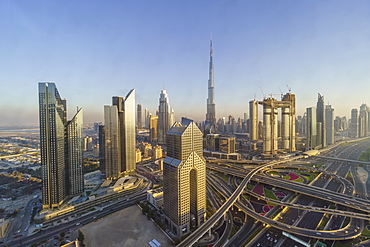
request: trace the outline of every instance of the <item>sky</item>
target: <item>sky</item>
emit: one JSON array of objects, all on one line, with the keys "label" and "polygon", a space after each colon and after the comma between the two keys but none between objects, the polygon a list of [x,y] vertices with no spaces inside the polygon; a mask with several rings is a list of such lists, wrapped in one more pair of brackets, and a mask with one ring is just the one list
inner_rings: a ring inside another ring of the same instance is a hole
[{"label": "sky", "polygon": [[249,111],[248,102],[253,99],[261,100],[270,94],[279,100],[281,92],[286,93],[290,89],[296,96],[297,115],[302,115],[307,107],[315,106],[318,93],[324,95],[326,104],[332,105],[336,115],[349,117],[351,108],[358,108],[363,103],[370,105],[370,27],[370,1],[314,0],[282,0],[278,1],[236,0],[142,1],[110,0],[48,1],[0,0],[0,126],[15,125],[38,125],[38,82],[55,82],[62,97],[67,99],[69,119],[75,114],[77,106],[84,108],[84,122],[103,122],[103,106],[111,103],[112,96],[124,96],[134,87],[136,92],[136,101],[153,114],[158,108],[160,90],[166,89],[177,120],[184,116],[200,121],[205,120],[208,77],[210,34],[213,42],[216,118],[232,115],[237,118]]}]

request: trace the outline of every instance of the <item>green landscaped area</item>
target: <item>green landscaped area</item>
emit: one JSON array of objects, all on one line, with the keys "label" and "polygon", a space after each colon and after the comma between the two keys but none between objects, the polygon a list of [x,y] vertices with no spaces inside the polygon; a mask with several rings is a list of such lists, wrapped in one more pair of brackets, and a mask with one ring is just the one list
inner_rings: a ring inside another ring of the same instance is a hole
[{"label": "green landscaped area", "polygon": [[272,176],[280,176],[280,173],[276,171],[269,171],[266,173]]},{"label": "green landscaped area", "polygon": [[264,193],[265,197],[276,200],[278,200],[278,199],[275,195],[273,191],[269,190],[264,187]]},{"label": "green landscaped area", "polygon": [[367,162],[370,161],[370,148],[367,149],[367,150],[362,153],[359,159],[361,161]]},{"label": "green landscaped area", "polygon": [[301,174],[299,175],[304,177],[309,181],[307,182],[311,182],[317,175],[317,173],[307,172],[297,171],[297,173]]},{"label": "green landscaped area", "polygon": [[320,168],[326,163],[317,163],[319,164],[315,164],[309,165],[309,167],[313,167]]},{"label": "green landscaped area", "polygon": [[247,184],[247,188],[250,190],[253,190],[254,186],[255,185],[249,184]]},{"label": "green landscaped area", "polygon": [[302,183],[304,182],[304,179],[301,177],[295,180],[292,181]]},{"label": "green landscaped area", "polygon": [[[264,194],[266,198],[275,199],[273,200],[278,200],[278,199],[272,191],[267,189],[264,186]],[[272,202],[267,201],[267,205],[271,206],[275,206],[276,204]]]}]

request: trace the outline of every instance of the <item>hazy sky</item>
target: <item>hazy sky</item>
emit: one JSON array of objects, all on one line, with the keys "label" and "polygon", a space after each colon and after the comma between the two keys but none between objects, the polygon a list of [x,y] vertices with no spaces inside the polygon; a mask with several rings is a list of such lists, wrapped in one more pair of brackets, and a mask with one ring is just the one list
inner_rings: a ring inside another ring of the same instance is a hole
[{"label": "hazy sky", "polygon": [[363,103],[370,103],[369,95],[370,89],[370,1],[315,1],[253,0],[165,1],[157,0],[127,1],[121,0],[33,1],[0,0],[0,125],[38,123],[38,81],[55,82],[62,97],[66,98],[70,116],[75,113],[76,106],[84,108],[85,122],[103,121],[103,105],[110,104],[112,95],[125,96],[131,88],[136,88],[136,101],[154,113],[158,106],[158,99],[162,87],[167,90],[171,105],[176,113],[176,119],[187,116],[196,120],[204,120],[206,107],[210,35],[212,31],[215,69],[216,118],[232,114],[236,119],[248,111],[248,103],[252,98],[263,99],[261,89],[265,95],[287,93],[287,83],[297,98],[297,115],[302,115],[306,107],[317,105],[317,92],[325,95],[325,103],[330,103],[335,110],[335,115],[349,116],[351,108],[357,108]]}]

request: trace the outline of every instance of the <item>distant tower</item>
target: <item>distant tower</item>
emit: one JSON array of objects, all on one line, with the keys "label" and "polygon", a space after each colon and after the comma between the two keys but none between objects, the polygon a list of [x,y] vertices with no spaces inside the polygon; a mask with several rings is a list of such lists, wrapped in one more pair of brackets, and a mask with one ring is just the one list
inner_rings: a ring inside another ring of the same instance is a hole
[{"label": "distant tower", "polygon": [[214,126],[215,126],[216,122],[215,110],[214,91],[214,74],[213,57],[212,42],[212,38],[210,41],[210,54],[209,71],[208,90],[207,108],[206,121],[210,123]]},{"label": "distant tower", "polygon": [[147,108],[145,108],[144,113],[145,121],[144,119],[145,123],[145,128],[148,129],[149,127],[150,116],[149,111]]},{"label": "distant tower", "polygon": [[50,209],[59,207],[68,196],[72,196],[83,192],[84,186],[83,174],[82,170],[83,166],[83,143],[82,128],[83,122],[82,109],[79,109],[73,118],[68,122],[66,118],[66,100],[61,98],[55,84],[39,82],[39,106],[40,138],[41,160],[43,182],[42,189],[42,203],[44,209]]},{"label": "distant tower", "polygon": [[99,125],[99,155],[100,171],[104,174],[106,174],[105,167],[105,126],[103,125]]},{"label": "distant tower", "polygon": [[335,141],[334,136],[334,109],[330,107],[332,106],[330,105],[326,105],[325,111],[326,123],[326,140],[328,145],[334,144]]},{"label": "distant tower", "polygon": [[149,125],[150,133],[150,140],[152,144],[154,144],[158,142],[158,116],[156,115],[150,115],[150,121]]},{"label": "distant tower", "polygon": [[136,143],[135,120],[135,91],[133,88],[126,96],[125,98],[116,96],[112,97],[112,106],[104,106],[105,130],[105,154],[106,176],[108,178],[117,178],[123,173],[132,173],[136,168]]},{"label": "distant tower", "polygon": [[141,104],[138,104],[137,107],[137,128],[140,129],[142,128],[142,108]]},{"label": "distant tower", "polygon": [[250,112],[249,110],[250,118],[250,126],[249,130],[250,138],[251,141],[257,141],[259,136],[258,135],[258,102],[259,101],[253,100],[249,102]]},{"label": "distant tower", "polygon": [[307,120],[306,127],[306,150],[310,150],[315,149],[315,148],[317,145],[316,140],[317,142],[317,131],[316,126],[317,128],[316,113],[316,107],[311,107],[306,109],[307,114],[306,117],[306,122]]},{"label": "distant tower", "polygon": [[164,198],[163,211],[165,215],[165,223],[174,234],[181,237],[189,233],[192,227],[197,227],[205,221],[206,209],[206,164],[203,155],[203,134],[192,120],[183,118],[181,123],[175,123],[171,129],[167,132],[167,156],[164,160],[163,182]]},{"label": "distant tower", "polygon": [[356,109],[352,109],[351,111],[351,115],[350,132],[350,137],[354,138],[358,137],[358,110]]},{"label": "distant tower", "polygon": [[318,99],[316,111],[317,129],[317,145],[322,145],[322,148],[325,148],[327,146],[326,135],[326,126],[325,119],[326,121],[325,115],[324,100],[324,96],[318,94]]},{"label": "distant tower", "polygon": [[169,100],[167,95],[166,90],[161,90],[160,98],[159,98],[158,119],[158,143],[161,144],[165,144],[167,131],[168,131],[173,123],[171,120],[171,109],[169,104]]},{"label": "distant tower", "polygon": [[358,122],[358,137],[364,137],[368,135],[368,123],[369,121],[368,116],[369,108],[366,104],[362,104],[360,107],[359,117]]}]

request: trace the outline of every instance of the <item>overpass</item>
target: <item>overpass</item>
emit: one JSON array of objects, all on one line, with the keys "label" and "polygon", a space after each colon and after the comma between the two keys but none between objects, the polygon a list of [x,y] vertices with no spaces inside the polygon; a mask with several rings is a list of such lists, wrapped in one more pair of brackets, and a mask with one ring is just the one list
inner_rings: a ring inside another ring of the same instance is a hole
[{"label": "overpass", "polygon": [[[356,237],[362,233],[356,230],[357,225],[351,225],[353,226],[348,225],[342,229],[326,231],[321,231],[297,227],[281,222],[279,222],[261,215],[252,209],[247,207],[238,200],[235,205],[250,216],[263,223],[269,226],[280,229],[280,230],[296,234],[303,236],[308,236],[312,238],[321,239],[326,238],[324,239],[339,240],[348,239],[352,239]],[[230,189],[225,188],[227,185],[221,178],[220,181],[217,185],[213,182],[209,183],[222,194],[226,199],[231,194]],[[320,210],[316,210],[314,211],[320,212]],[[229,190],[230,191],[225,191],[225,190]]]},{"label": "overpass", "polygon": [[[330,201],[336,204],[340,204],[348,207],[368,213],[370,209],[368,201],[360,198],[356,198],[352,196],[341,194],[331,191],[313,186],[298,183],[260,175],[257,175],[252,179],[258,182],[262,182],[274,186],[297,192],[328,201]],[[233,169],[224,167],[218,167],[214,165],[211,165],[206,167],[208,167],[217,171],[239,177],[243,177],[249,173],[241,171],[237,171]],[[318,171],[327,173],[329,172],[318,170]],[[270,165],[265,164],[264,168]],[[333,174],[334,177],[338,177],[336,176]]]},{"label": "overpass", "polygon": [[295,160],[302,158],[301,156],[297,156],[290,159],[279,161],[275,161],[257,167],[249,172],[242,181],[237,188],[221,207],[204,223],[179,244],[178,247],[186,247],[191,246],[199,240],[206,232],[210,230],[215,223],[223,216],[238,199],[243,192],[246,186],[250,180],[252,176],[259,172],[261,170],[267,167]]},{"label": "overpass", "polygon": [[320,156],[316,156],[314,157],[325,159],[338,161],[349,162],[353,163],[360,164],[370,165],[370,162],[366,162],[357,160],[353,160],[340,158],[332,157]]}]

